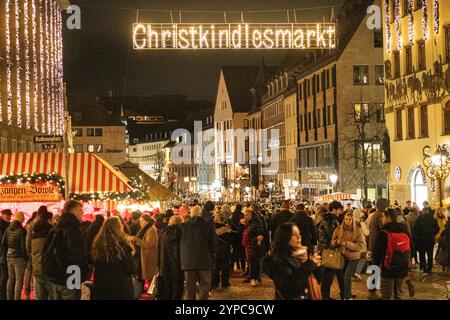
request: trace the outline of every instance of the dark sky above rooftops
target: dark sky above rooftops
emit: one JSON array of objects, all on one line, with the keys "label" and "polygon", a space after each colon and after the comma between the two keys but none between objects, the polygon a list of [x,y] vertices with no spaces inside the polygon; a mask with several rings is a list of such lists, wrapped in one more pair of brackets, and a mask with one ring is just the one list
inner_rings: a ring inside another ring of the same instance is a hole
[{"label": "dark sky above rooftops", "polygon": [[[179,20],[179,11],[182,11],[182,22],[223,22],[224,17],[223,13],[190,13],[186,11],[233,11],[280,10],[285,12],[261,13],[249,13],[244,15],[245,21],[287,22],[287,9],[304,9],[296,11],[297,22],[323,21],[323,15],[330,15],[332,5],[337,10],[344,0],[207,0],[70,0],[71,4],[81,6],[81,30],[69,30],[64,27],[64,62],[65,80],[68,85],[68,94],[81,95],[105,96],[111,91],[116,95],[149,96],[157,94],[185,94],[190,99],[200,99],[215,100],[220,65],[259,65],[263,57],[267,65],[275,65],[281,62],[287,52],[283,50],[265,51],[261,50],[221,51],[132,51],[132,24],[136,22],[137,8],[156,10],[172,10],[174,22]],[[139,22],[171,22],[170,13],[139,10]],[[227,13],[227,22],[240,22],[240,14]],[[291,10],[290,21],[294,23],[294,15]],[[306,8],[318,9],[303,10]],[[316,8],[325,6],[329,8]]]}]

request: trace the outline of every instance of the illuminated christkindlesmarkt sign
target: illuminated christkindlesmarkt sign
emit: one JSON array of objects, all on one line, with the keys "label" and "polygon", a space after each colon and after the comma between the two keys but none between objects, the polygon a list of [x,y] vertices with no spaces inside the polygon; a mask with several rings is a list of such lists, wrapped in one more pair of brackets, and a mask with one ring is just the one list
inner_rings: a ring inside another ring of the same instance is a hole
[{"label": "illuminated christkindlesmarkt sign", "polygon": [[335,24],[331,23],[323,23],[311,24],[299,23],[293,24],[289,23],[273,24],[223,24],[165,24],[137,23],[133,26],[133,45],[135,50],[156,49],[332,49],[336,47]]}]

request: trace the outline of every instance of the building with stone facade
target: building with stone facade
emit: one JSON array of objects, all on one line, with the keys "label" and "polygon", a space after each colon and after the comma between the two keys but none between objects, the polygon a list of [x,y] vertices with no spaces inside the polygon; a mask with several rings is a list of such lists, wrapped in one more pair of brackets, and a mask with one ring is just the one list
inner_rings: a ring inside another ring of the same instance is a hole
[{"label": "building with stone facade", "polygon": [[[423,148],[429,145],[433,153],[438,145],[450,144],[450,1],[442,0],[385,0],[383,4],[384,56],[386,71],[386,122],[389,132],[391,147],[391,163],[389,178],[391,188],[389,196],[403,204],[408,200],[416,202],[421,208],[423,201],[428,200],[432,206],[439,202],[439,183],[427,176],[423,161]],[[450,197],[450,177],[441,184],[443,198]]]},{"label": "building with stone facade", "polygon": [[0,4],[0,152],[20,152],[43,151],[32,142],[35,135],[63,135],[65,131],[65,122],[66,110],[64,102],[65,92],[63,78],[62,11],[68,5],[67,1],[59,0],[2,0]]},{"label": "building with stone facade", "polygon": [[[365,188],[368,199],[373,200],[381,196],[387,196],[386,162],[389,160],[387,154],[386,133],[383,114],[384,88],[382,34],[381,30],[368,28],[367,21],[369,17],[366,13],[368,1],[349,1],[345,1],[337,16],[337,26],[338,48],[328,52],[315,52],[298,72],[298,127],[299,131],[298,144],[298,165],[300,185],[304,198],[310,198],[335,191],[363,194]],[[338,175],[337,187],[332,185],[329,177],[332,173]],[[369,1],[379,5],[380,1]]]}]

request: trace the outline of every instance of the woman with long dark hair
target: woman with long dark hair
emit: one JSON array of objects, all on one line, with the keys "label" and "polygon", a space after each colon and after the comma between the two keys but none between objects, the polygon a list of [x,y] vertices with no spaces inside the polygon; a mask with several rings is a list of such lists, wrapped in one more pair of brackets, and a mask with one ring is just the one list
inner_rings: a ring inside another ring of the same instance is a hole
[{"label": "woman with long dark hair", "polygon": [[92,260],[94,264],[94,281],[92,295],[92,300],[132,300],[134,297],[132,276],[135,272],[135,265],[132,257],[135,251],[130,238],[124,231],[122,223],[118,217],[111,217],[105,221],[94,241],[92,248]]},{"label": "woman with long dark hair", "polygon": [[309,286],[309,278],[321,263],[321,257],[315,254],[308,258],[307,247],[301,246],[301,236],[298,227],[294,223],[288,222],[279,225],[275,233],[271,255],[264,259],[263,264],[263,270],[273,281],[275,285],[275,299],[280,300],[299,300],[310,299],[311,297],[307,290]]}]

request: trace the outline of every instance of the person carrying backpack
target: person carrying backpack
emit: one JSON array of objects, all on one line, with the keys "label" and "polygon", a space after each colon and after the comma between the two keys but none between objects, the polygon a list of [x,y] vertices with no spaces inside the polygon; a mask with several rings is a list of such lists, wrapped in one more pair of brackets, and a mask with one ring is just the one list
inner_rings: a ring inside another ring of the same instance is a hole
[{"label": "person carrying backpack", "polygon": [[411,261],[411,240],[407,233],[405,225],[397,222],[397,209],[389,208],[383,213],[382,222],[382,228],[379,232],[374,245],[373,258],[374,264],[381,267],[381,289],[382,299],[387,300],[395,299],[396,300],[401,300],[402,288],[404,282],[407,277]]},{"label": "person carrying backpack", "polygon": [[49,278],[53,285],[53,291],[52,300],[79,300],[81,297],[81,290],[77,289],[70,289],[68,286],[68,279],[74,272],[70,273],[69,266],[74,266],[79,268],[80,273],[80,284],[84,282],[88,277],[89,267],[86,246],[86,238],[81,226],[83,212],[81,203],[74,200],[68,200],[65,203],[59,220],[55,228],[51,230],[44,245],[43,253],[43,274]]}]

